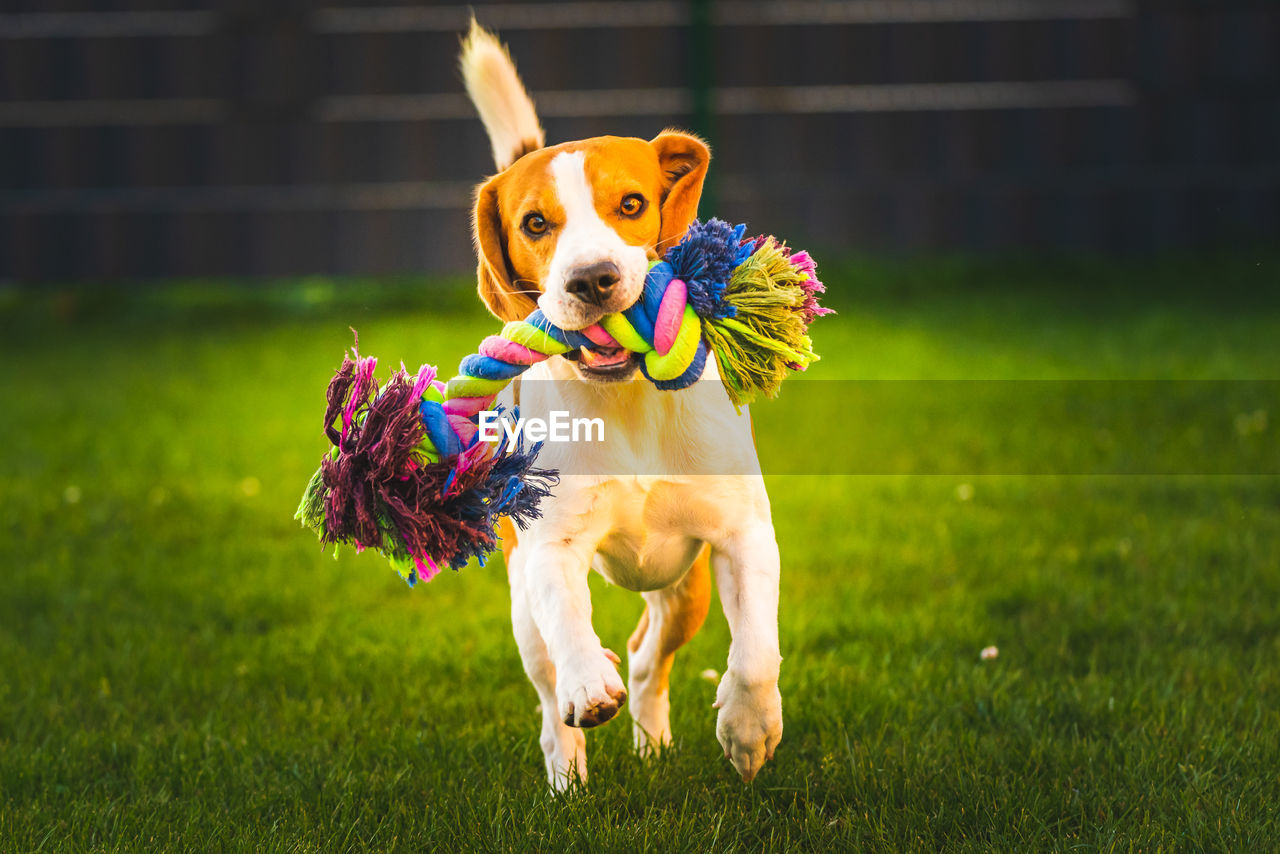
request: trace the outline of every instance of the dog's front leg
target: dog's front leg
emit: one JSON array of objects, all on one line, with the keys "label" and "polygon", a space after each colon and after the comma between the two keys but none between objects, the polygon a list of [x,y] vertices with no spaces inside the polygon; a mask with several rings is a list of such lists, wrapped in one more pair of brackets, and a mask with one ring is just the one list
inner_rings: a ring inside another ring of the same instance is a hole
[{"label": "dog's front leg", "polygon": [[566,726],[558,714],[555,671],[544,641],[534,622],[528,600],[526,585],[525,554],[527,550],[517,547],[507,552],[507,569],[511,586],[513,630],[525,670],[539,696],[542,721],[540,744],[543,751],[549,783],[555,791],[564,791],[575,781],[585,782],[587,774],[585,736],[581,730]]},{"label": "dog's front leg", "polygon": [[567,725],[585,728],[594,727],[612,719],[626,702],[626,690],[616,667],[620,660],[614,652],[603,647],[591,624],[591,605],[588,580],[590,554],[584,554],[564,543],[538,544],[526,563],[529,605],[538,630],[544,640],[555,668],[558,714]]},{"label": "dog's front leg", "polygon": [[727,668],[718,686],[716,706],[719,710],[716,734],[727,756],[746,782],[750,782],[773,753],[782,736],[781,698],[778,687],[780,661],[777,621],[779,594],[780,559],[771,523],[764,521],[739,532],[713,550],[712,562],[722,603],[732,636]]}]

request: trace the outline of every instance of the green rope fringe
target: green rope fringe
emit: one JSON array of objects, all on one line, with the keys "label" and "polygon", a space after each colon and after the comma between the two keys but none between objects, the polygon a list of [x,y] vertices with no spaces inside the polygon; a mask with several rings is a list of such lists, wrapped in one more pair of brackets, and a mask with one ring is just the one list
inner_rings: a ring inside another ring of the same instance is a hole
[{"label": "green rope fringe", "polygon": [[304,525],[319,531],[323,531],[325,492],[322,468],[317,468],[310,480],[303,495],[294,517]]},{"label": "green rope fringe", "polygon": [[806,279],[805,274],[794,267],[780,245],[771,239],[734,271],[726,289],[724,301],[737,309],[736,316],[704,323],[704,335],[717,357],[726,390],[735,406],[750,404],[760,395],[775,398],[782,381],[793,369],[792,364],[805,368],[819,358],[814,352],[801,309],[806,294],[798,285]]}]

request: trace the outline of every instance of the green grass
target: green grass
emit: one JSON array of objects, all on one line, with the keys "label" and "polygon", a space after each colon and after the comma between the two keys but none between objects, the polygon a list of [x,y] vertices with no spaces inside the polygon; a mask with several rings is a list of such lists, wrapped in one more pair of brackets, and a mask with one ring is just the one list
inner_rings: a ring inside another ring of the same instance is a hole
[{"label": "green grass", "polygon": [[[673,679],[674,750],[652,763],[631,755],[626,718],[588,735],[592,780],[586,792],[552,798],[543,784],[535,694],[524,678],[509,629],[504,574],[497,562],[409,590],[373,554],[329,559],[290,515],[320,452],[321,391],[356,325],[365,353],[453,365],[492,325],[452,283],[307,281],[253,289],[190,284],[163,289],[0,293],[7,371],[0,382],[5,440],[0,472],[0,850],[346,850],[1275,850],[1280,830],[1280,476],[1204,475],[970,476],[962,456],[932,461],[946,476],[772,476],[770,486],[784,567],[781,619],[785,735],[775,761],[745,787],[720,755],[705,668],[723,669],[729,633],[717,606],[702,633],[679,655]],[[831,264],[826,273],[839,314],[814,330],[822,354],[814,379],[1275,379],[1280,361],[1280,257],[1271,255],[1145,263],[944,261]],[[758,408],[763,443],[819,441],[843,430],[807,412],[788,416],[784,399]],[[639,597],[595,583],[596,629],[619,650],[640,612]],[[1224,429],[1213,448],[1274,454],[1280,413],[1273,398],[1249,437],[1231,432],[1233,408],[1210,414]],[[984,435],[992,415],[952,407],[931,436]],[[1175,446],[1163,458],[1180,472],[1206,471],[1198,451]],[[852,413],[866,429],[896,430],[901,411],[883,420]],[[1006,447],[1012,461],[1038,453],[1034,435]],[[996,661],[977,658],[987,644],[1000,645]]]}]

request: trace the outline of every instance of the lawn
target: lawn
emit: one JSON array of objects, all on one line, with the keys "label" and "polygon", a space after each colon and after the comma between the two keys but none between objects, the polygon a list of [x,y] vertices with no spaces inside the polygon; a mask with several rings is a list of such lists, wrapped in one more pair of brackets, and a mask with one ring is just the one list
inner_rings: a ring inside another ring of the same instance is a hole
[{"label": "lawn", "polygon": [[[1150,261],[854,260],[825,268],[837,315],[814,328],[822,359],[808,382],[755,409],[762,448],[842,446],[840,465],[769,476],[784,570],[781,621],[785,734],[776,758],[749,787],[733,774],[716,741],[708,668],[723,669],[729,633],[717,605],[701,634],[678,656],[672,686],[676,747],[654,762],[634,757],[625,717],[589,735],[590,787],[561,798],[545,790],[535,700],[512,641],[500,560],[409,589],[374,554],[327,556],[291,514],[319,454],[323,387],[357,327],[362,349],[387,361],[453,363],[493,327],[458,281],[304,281],[255,286],[184,283],[164,287],[0,291],[6,441],[0,465],[0,853],[48,850],[438,851],[1025,850],[1275,850],[1280,844],[1280,408],[1274,383],[1280,368],[1280,254]],[[1138,381],[1150,401],[1101,432],[1081,433],[1072,400],[1099,381]],[[595,582],[595,626],[606,644],[621,649],[642,608],[638,596]],[[847,389],[873,389],[895,398],[880,407],[851,406]],[[977,380],[986,398],[970,408],[964,383]],[[1154,441],[1185,418],[1196,430]],[[858,446],[887,449],[873,461],[856,455]]]}]

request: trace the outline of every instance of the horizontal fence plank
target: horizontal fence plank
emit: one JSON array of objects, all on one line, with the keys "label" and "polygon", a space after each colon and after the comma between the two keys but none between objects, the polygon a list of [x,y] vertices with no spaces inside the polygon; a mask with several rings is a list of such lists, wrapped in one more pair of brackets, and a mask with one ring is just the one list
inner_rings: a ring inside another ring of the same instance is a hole
[{"label": "horizontal fence plank", "polygon": [[[1135,14],[1133,0],[897,0],[823,0],[819,2],[756,2],[742,0],[714,5],[711,22],[721,27],[904,23],[1127,18]],[[628,2],[492,3],[473,6],[340,8],[319,9],[313,20],[317,31],[335,33],[430,31],[457,31],[467,26],[473,9],[481,23],[504,30],[666,27],[689,25],[691,17],[689,3],[658,0]]]},{"label": "horizontal fence plank", "polygon": [[318,10],[312,19],[313,25],[319,33],[458,32],[468,28],[473,8],[477,18],[487,26],[505,31],[515,30],[581,29],[684,26],[689,20],[688,3],[671,0],[616,0],[616,2],[547,2],[486,4],[474,6],[456,5],[419,7],[403,6],[360,8],[327,8]]},{"label": "horizontal fence plank", "polygon": [[[487,25],[508,30],[655,27],[676,27],[690,24],[689,3],[672,0],[616,0],[612,2],[555,2],[460,4],[421,7],[403,6],[316,9],[310,16],[309,25],[321,33],[454,32],[465,29],[473,12]],[[725,27],[899,23],[916,23],[1126,18],[1135,14],[1133,0],[824,0],[820,2],[757,2],[743,1],[715,6],[712,22]],[[212,10],[154,11],[103,11],[0,13],[0,39],[188,37],[212,34],[225,24],[226,15]]]},{"label": "horizontal fence plank", "polygon": [[791,114],[957,110],[1028,109],[1133,105],[1137,99],[1137,90],[1126,80],[1081,80],[1067,81],[876,85],[848,85],[793,87],[728,88],[714,91],[713,103],[717,112],[728,115],[750,113]]},{"label": "horizontal fence plank", "polygon": [[713,18],[716,24],[731,26],[820,24],[824,25],[857,24],[1025,21],[1034,20],[1082,20],[1128,18],[1135,14],[1137,4],[1132,0],[901,0],[808,0],[804,2],[770,2],[766,0],[744,0],[717,6]]},{"label": "horizontal fence plank", "polygon": [[[714,110],[725,115],[757,113],[788,114],[907,111],[1019,109],[1130,105],[1136,102],[1136,88],[1126,80],[1080,80],[1020,82],[812,86],[794,87],[723,87],[711,93]],[[209,99],[153,99],[124,101],[20,101],[0,103],[0,127],[38,127],[82,125],[196,124],[224,122],[234,115],[234,102]],[[692,111],[692,95],[685,89],[538,91],[535,96],[540,116],[562,118],[597,116],[684,116]],[[318,120],[329,122],[475,119],[475,110],[464,94],[332,96],[317,99],[310,111]]]},{"label": "horizontal fence plank", "polygon": [[230,119],[235,111],[233,102],[216,99],[183,98],[179,99],[84,100],[16,101],[0,102],[0,127],[39,127],[173,124],[212,124]]},{"label": "horizontal fence plank", "polygon": [[375,210],[465,209],[471,207],[474,182],[387,182],[368,184],[189,187],[131,187],[65,190],[49,189],[8,192],[0,192],[0,213],[13,214],[148,212],[198,212],[344,210],[356,211]]},{"label": "horizontal fence plank", "polygon": [[72,38],[190,37],[208,35],[216,31],[225,17],[214,11],[113,11],[99,12],[72,12],[0,13],[0,40]]}]

